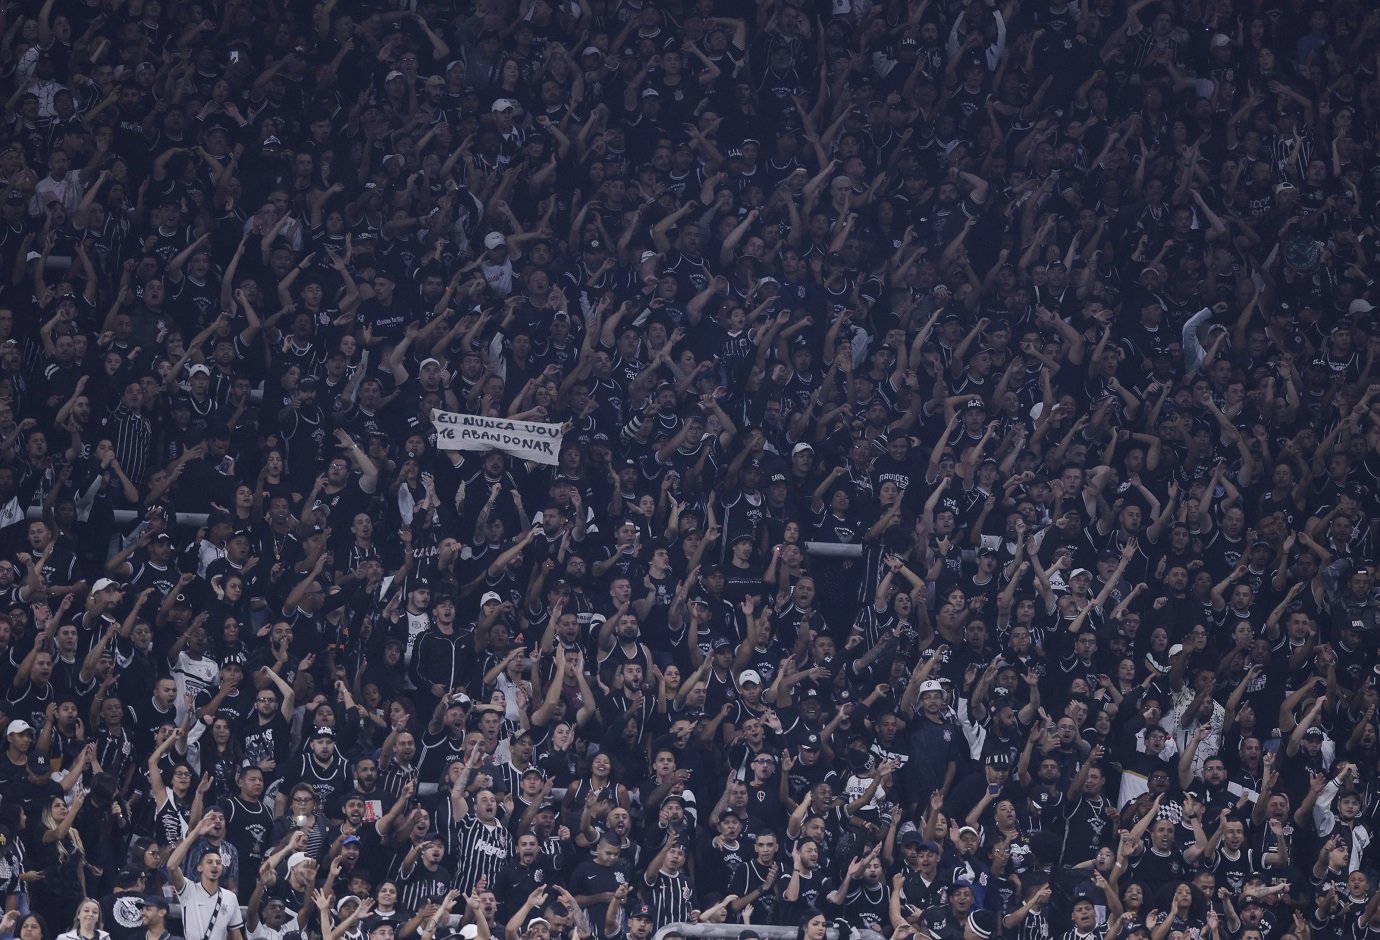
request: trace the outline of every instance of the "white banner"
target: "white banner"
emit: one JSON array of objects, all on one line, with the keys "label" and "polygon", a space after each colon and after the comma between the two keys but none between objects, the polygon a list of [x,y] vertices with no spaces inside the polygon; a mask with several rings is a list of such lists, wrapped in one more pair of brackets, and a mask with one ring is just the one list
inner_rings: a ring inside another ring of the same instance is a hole
[{"label": "white banner", "polygon": [[549,465],[557,465],[563,433],[562,424],[521,421],[448,412],[437,409],[432,412],[432,419],[437,431],[437,448],[445,450],[484,451],[496,449],[526,460]]}]

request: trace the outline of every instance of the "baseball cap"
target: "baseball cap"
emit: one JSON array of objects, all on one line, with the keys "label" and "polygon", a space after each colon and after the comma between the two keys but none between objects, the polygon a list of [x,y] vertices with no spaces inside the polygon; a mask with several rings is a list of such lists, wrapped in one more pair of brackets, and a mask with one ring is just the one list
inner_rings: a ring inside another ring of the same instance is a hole
[{"label": "baseball cap", "polygon": [[141,907],[151,907],[160,908],[165,911],[169,910],[170,906],[168,900],[160,893],[152,893],[142,898],[136,902],[136,906]]},{"label": "baseball cap", "polygon": [[501,113],[514,110],[516,104],[513,100],[506,98],[499,98],[494,101],[491,107],[492,113]]},{"label": "baseball cap", "polygon": [[740,685],[751,683],[759,685],[762,684],[762,677],[756,670],[746,669],[741,672],[738,677],[738,681]]},{"label": "baseball cap", "polygon": [[506,238],[499,232],[494,231],[487,234],[484,239],[484,245],[486,249],[495,249],[506,245]]},{"label": "baseball cap", "polygon": [[300,864],[314,860],[311,856],[304,852],[296,852],[289,857],[287,867],[289,871]]},{"label": "baseball cap", "polygon": [[21,719],[14,719],[8,724],[6,735],[21,734],[34,731],[32,727],[27,721]]},{"label": "baseball cap", "polygon": [[197,375],[210,375],[210,371],[208,367],[200,362],[191,366],[188,370],[188,375],[189,377]]},{"label": "baseball cap", "polygon": [[922,683],[919,690],[921,694],[932,692],[945,692],[943,684],[937,680],[931,679]]},{"label": "baseball cap", "polygon": [[794,445],[791,452],[793,456],[800,453],[808,451],[809,452],[814,452],[813,446],[807,443],[801,442]]},{"label": "baseball cap", "polygon": [[92,593],[97,593],[111,589],[120,589],[119,583],[109,578],[100,578],[94,584],[91,589]]},{"label": "baseball cap", "polygon": [[502,599],[498,592],[490,591],[484,594],[481,598],[481,607],[486,604],[493,602],[501,603]]}]

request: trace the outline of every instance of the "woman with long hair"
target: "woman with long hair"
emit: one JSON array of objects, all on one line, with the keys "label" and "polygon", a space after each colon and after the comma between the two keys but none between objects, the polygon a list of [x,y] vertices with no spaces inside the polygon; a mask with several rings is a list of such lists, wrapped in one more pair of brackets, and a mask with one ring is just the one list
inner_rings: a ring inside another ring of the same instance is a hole
[{"label": "woman with long hair", "polygon": [[825,914],[813,910],[808,912],[800,919],[795,940],[825,940],[828,926],[828,921]]},{"label": "woman with long hair", "polygon": [[41,914],[31,913],[22,916],[18,910],[13,910],[6,913],[0,921],[0,940],[53,940],[49,933],[46,919]]},{"label": "woman with long hair", "polygon": [[212,796],[215,802],[228,799],[237,794],[236,776],[243,761],[243,751],[240,740],[227,717],[221,715],[215,717],[209,729],[197,742],[202,775],[210,774],[212,781]]},{"label": "woman with long hair", "polygon": [[616,772],[614,762],[607,753],[598,752],[590,758],[585,773],[567,789],[563,802],[563,811],[569,811],[583,805],[592,794],[595,802],[605,801],[625,809],[630,809],[630,798],[626,787],[615,781]]},{"label": "woman with long hair", "polygon": [[99,902],[87,896],[80,901],[71,929],[59,935],[57,940],[110,940],[110,934],[102,928],[102,911]]},{"label": "woman with long hair", "polygon": [[140,838],[134,840],[128,849],[125,867],[143,875],[145,893],[160,893],[168,880],[163,868],[163,850],[156,838],[148,839]]},{"label": "woman with long hair", "polygon": [[576,777],[579,767],[574,746],[575,730],[573,723],[566,721],[560,721],[555,723],[536,763],[556,787],[568,788]]},{"label": "woman with long hair", "polygon": [[375,890],[373,917],[381,921],[391,923],[398,927],[405,923],[411,916],[411,912],[399,906],[399,892],[396,882],[390,879],[382,881]]},{"label": "woman with long hair", "polygon": [[85,799],[85,794],[78,791],[70,808],[62,796],[54,796],[45,805],[33,839],[32,867],[44,873],[44,877],[30,883],[30,901],[32,910],[43,916],[48,923],[71,923],[81,899],[86,896],[86,854],[80,834],[73,825]]}]

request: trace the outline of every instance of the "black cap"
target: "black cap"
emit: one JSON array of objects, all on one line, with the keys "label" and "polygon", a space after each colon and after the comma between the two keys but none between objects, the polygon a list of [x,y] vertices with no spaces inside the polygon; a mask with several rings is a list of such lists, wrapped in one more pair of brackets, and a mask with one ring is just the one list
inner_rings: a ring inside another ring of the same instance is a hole
[{"label": "black cap", "polygon": [[645,903],[641,903],[633,906],[628,910],[627,916],[629,919],[638,918],[653,919],[653,915],[650,906]]},{"label": "black cap", "polygon": [[972,933],[981,940],[986,940],[996,932],[998,925],[998,916],[993,910],[979,909],[971,912],[967,919],[967,926]]},{"label": "black cap", "polygon": [[137,902],[137,906],[141,907],[151,907],[160,908],[165,911],[171,910],[168,900],[160,893],[152,893],[147,895]]}]

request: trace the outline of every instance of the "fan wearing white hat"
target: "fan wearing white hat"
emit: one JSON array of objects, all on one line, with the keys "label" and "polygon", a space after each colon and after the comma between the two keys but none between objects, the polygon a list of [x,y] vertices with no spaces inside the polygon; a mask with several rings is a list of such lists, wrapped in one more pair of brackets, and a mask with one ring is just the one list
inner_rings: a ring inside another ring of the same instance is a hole
[{"label": "fan wearing white hat", "polygon": [[0,761],[0,785],[16,782],[27,782],[27,769],[35,740],[36,734],[31,724],[23,718],[15,718],[9,722],[6,731],[6,747],[3,761]]},{"label": "fan wearing white hat", "polygon": [[955,780],[957,765],[953,756],[954,750],[962,741],[962,732],[955,724],[950,715],[947,686],[941,681],[930,677],[941,665],[937,655],[922,659],[913,672],[900,705],[900,712],[907,715],[919,705],[917,719],[912,722],[912,753],[931,755],[933,759],[910,762],[915,771],[915,792],[928,794],[938,790],[949,791]]}]

